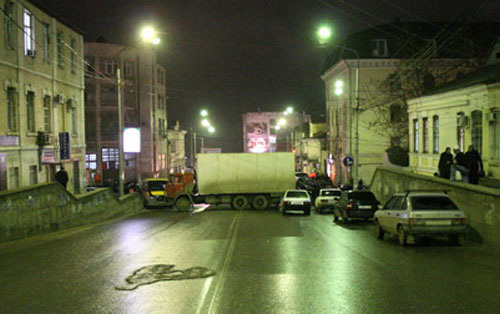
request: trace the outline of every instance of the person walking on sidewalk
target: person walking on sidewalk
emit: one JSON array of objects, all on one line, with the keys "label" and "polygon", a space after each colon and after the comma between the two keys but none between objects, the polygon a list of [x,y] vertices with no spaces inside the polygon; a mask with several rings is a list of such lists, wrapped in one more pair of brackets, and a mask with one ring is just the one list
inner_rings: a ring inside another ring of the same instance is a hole
[{"label": "person walking on sidewalk", "polygon": [[466,154],[465,155],[465,159],[467,166],[470,170],[469,175],[469,183],[478,185],[479,181],[479,172],[483,172],[484,171],[484,167],[479,152],[474,149],[473,145],[470,145]]},{"label": "person walking on sidewalk", "polygon": [[462,182],[467,183],[469,182],[469,170],[467,167],[464,153],[460,151],[460,147],[456,146],[454,148],[454,153],[455,155],[453,164],[451,168],[451,179],[452,181],[456,181],[456,171],[460,172],[462,180]]},{"label": "person walking on sidewalk", "polygon": [[61,163],[60,170],[56,173],[55,178],[55,180],[65,187],[66,189],[68,180],[68,174],[65,170],[63,165]]},{"label": "person walking on sidewalk", "polygon": [[453,157],[451,153],[450,154],[451,148],[447,147],[443,153],[441,153],[439,162],[438,166],[439,172],[439,176],[442,178],[450,179],[450,176],[451,166],[453,162]]}]

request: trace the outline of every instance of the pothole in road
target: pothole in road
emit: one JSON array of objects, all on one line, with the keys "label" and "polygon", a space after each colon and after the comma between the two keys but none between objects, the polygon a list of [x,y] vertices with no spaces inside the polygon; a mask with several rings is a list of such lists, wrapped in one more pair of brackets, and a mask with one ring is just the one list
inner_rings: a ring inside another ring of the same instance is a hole
[{"label": "pothole in road", "polygon": [[175,265],[167,264],[157,264],[143,267],[137,270],[130,276],[125,279],[126,283],[115,287],[116,290],[133,290],[140,286],[155,283],[161,281],[180,280],[191,279],[206,278],[215,275],[217,272],[204,267],[194,267],[186,269],[174,269]]}]

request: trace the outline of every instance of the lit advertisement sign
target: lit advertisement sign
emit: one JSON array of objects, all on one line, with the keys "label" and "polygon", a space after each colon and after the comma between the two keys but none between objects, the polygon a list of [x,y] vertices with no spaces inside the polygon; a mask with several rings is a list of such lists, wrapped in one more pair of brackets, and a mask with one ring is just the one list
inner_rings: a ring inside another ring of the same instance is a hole
[{"label": "lit advertisement sign", "polygon": [[247,146],[248,152],[253,153],[260,153],[269,152],[269,145],[267,131],[267,123],[261,122],[249,122],[246,124],[247,140]]},{"label": "lit advertisement sign", "polygon": [[141,149],[141,132],[140,128],[124,128],[123,137],[123,145],[124,153],[140,153]]}]

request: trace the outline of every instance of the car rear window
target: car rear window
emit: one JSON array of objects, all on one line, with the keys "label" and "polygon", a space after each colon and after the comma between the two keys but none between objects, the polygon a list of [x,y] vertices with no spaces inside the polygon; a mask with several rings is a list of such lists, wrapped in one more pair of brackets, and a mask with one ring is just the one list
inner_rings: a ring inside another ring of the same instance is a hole
[{"label": "car rear window", "polygon": [[165,190],[166,182],[164,181],[150,181],[152,182],[148,182],[148,186],[150,191],[163,191]]},{"label": "car rear window", "polygon": [[290,198],[307,198],[308,196],[309,195],[305,192],[299,191],[290,191],[288,192],[287,193],[287,197]]},{"label": "car rear window", "polygon": [[350,192],[348,196],[348,199],[360,200],[365,201],[377,201],[373,193],[369,192]]},{"label": "car rear window", "polygon": [[329,191],[323,191],[321,192],[321,196],[337,196],[341,195],[341,191],[331,190],[327,190]]},{"label": "car rear window", "polygon": [[413,210],[458,210],[458,208],[451,199],[445,196],[416,196],[411,198],[411,202]]}]

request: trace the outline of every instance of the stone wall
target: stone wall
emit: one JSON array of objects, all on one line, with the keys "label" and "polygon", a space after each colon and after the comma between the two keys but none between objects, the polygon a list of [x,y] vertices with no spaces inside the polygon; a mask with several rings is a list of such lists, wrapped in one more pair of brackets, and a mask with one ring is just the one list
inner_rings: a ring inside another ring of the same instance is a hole
[{"label": "stone wall", "polygon": [[143,203],[141,197],[137,194],[128,194],[118,199],[109,188],[103,188],[83,194],[74,195],[66,190],[58,183],[45,183],[28,187],[0,192],[0,242],[4,242],[76,226],[93,223],[139,211],[143,209]]},{"label": "stone wall", "polygon": [[497,189],[451,181],[445,179],[416,174],[410,172],[402,169],[398,169],[390,167],[378,167],[372,179],[371,190],[383,204],[394,192],[401,192],[410,189],[448,190],[448,193],[460,208],[465,211],[469,226],[466,236],[469,240],[480,242],[492,247],[500,252],[500,217],[499,213],[500,197],[500,189]]}]

